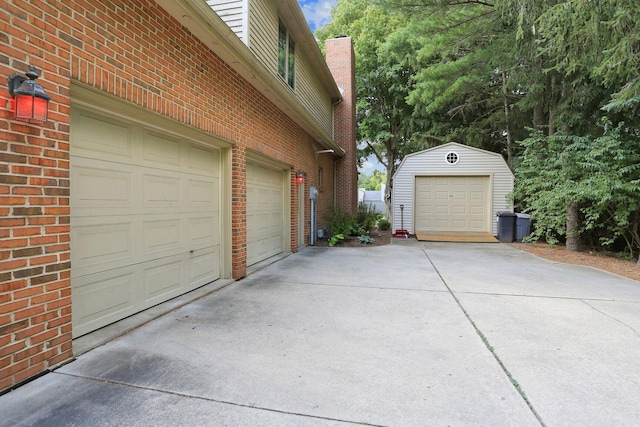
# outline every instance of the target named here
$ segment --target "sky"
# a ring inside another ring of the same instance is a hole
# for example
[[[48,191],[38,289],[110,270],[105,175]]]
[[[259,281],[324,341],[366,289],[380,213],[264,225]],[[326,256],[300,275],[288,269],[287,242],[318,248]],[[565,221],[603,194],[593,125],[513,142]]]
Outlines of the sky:
[[[331,21],[331,10],[336,4],[338,0],[299,0],[300,6],[306,18],[312,32]],[[363,165],[359,169],[360,172],[366,174],[371,174],[375,168],[382,171],[386,171],[384,167],[373,156],[363,163]]]
[[[299,0],[300,6],[307,20],[312,32],[330,22],[331,18],[331,11],[338,0]]]

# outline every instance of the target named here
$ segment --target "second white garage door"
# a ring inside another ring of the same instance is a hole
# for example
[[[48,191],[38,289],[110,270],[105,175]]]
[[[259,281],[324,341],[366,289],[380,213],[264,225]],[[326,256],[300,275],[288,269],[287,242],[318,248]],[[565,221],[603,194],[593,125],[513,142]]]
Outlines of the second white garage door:
[[[218,149],[122,120],[74,109],[71,118],[71,241],[73,325],[73,336],[79,336],[220,278],[221,252],[219,209],[220,191],[220,153]]]
[[[490,209],[490,180],[488,176],[424,176],[416,177],[415,188],[415,229],[420,232],[435,231],[478,232],[491,232],[489,215]]]
[[[284,230],[285,213],[284,192],[284,170],[256,162],[247,162],[247,181],[247,267],[272,256],[282,253],[285,241]]]

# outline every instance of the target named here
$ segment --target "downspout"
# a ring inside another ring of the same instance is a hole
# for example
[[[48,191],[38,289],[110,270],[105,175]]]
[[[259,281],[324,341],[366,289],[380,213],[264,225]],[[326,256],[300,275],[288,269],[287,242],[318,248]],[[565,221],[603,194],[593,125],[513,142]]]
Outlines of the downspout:
[[[333,206],[337,206],[337,160],[334,156],[333,163]],[[335,142],[335,107],[344,101],[342,96],[332,104],[332,114],[333,118],[332,123],[332,137]],[[341,96],[345,90],[339,87],[338,87]],[[341,148],[344,154],[344,149]]]

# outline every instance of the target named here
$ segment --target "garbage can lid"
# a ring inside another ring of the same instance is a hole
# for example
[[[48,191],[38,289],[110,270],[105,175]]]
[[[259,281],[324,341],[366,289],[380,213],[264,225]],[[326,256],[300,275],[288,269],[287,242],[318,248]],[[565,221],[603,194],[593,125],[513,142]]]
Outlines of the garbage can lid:
[[[532,215],[521,213],[516,213],[516,215],[518,218],[529,219],[531,216]]]
[[[518,216],[514,213],[509,211],[499,211],[501,212],[497,212],[497,216],[502,217],[514,217]]]

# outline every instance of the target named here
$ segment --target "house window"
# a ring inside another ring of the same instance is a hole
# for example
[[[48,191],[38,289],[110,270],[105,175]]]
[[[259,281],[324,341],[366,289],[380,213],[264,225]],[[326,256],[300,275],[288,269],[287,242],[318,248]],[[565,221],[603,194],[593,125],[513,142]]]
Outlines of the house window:
[[[324,180],[324,172],[322,167],[320,167],[318,171],[318,188],[321,189],[323,188]]]
[[[291,88],[294,88],[295,78],[295,42],[289,33],[282,20],[279,20],[279,34],[278,71],[281,77],[288,83]]]

